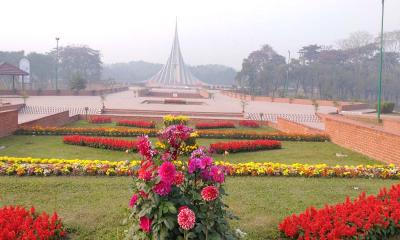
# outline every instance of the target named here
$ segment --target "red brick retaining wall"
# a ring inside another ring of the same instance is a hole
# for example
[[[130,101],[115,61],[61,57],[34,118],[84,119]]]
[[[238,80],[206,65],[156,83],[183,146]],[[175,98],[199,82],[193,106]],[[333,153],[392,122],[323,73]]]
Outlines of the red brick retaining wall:
[[[75,117],[70,118],[69,115],[69,111],[65,111],[58,113],[43,117],[43,118],[38,119],[27,122],[24,123],[19,126],[23,126],[26,127],[39,126],[52,127],[63,126],[71,122],[71,121],[78,120],[78,117],[73,118]]]
[[[374,126],[345,118],[340,116],[324,115],[325,123],[325,131],[330,137],[331,141],[339,145],[353,150],[386,163],[393,163],[400,166],[400,132],[392,131],[388,131],[378,126]]]
[[[278,117],[277,119],[277,123],[272,125],[274,127],[278,130],[286,133],[295,134],[321,134],[325,133],[321,130],[320,130],[307,126],[303,124],[291,121],[284,118]]]
[[[18,110],[16,109],[12,109],[14,110],[0,111],[0,137],[2,137],[10,135],[18,128]]]
[[[58,90],[60,91],[52,90],[25,90],[26,93],[30,96],[97,96],[97,95],[113,93],[122,91],[126,91],[130,88],[126,87],[120,87],[111,89],[89,90],[81,90],[77,92],[76,91],[66,90]],[[12,95],[16,94],[18,95],[22,95],[22,91],[20,90],[0,90],[0,95]]]

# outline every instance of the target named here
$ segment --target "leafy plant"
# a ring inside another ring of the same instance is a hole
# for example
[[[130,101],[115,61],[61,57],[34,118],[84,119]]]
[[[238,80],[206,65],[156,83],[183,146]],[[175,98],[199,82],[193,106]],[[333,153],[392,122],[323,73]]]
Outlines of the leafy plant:
[[[391,102],[385,102],[381,103],[381,113],[392,113],[394,109],[395,105],[395,103]],[[378,105],[376,105],[376,110],[378,109]]]

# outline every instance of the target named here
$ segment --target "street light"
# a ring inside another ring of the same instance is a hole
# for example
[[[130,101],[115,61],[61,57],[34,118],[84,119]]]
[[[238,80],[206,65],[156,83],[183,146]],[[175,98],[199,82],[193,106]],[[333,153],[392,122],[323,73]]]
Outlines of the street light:
[[[381,101],[382,85],[382,81],[383,55],[383,37],[384,11],[384,0],[382,0],[382,11],[381,26],[380,45],[380,60],[379,73],[378,92],[378,99],[377,116],[379,123],[381,120]]]
[[[58,37],[54,38],[56,39],[56,44],[57,42],[56,47],[56,80],[55,78],[56,82],[56,91],[58,91],[58,72],[59,56],[59,42],[60,38]]]
[[[291,53],[289,49],[288,52],[288,61],[287,76],[286,81],[284,85],[284,98],[286,95],[288,90],[289,82],[289,73],[290,69]]]

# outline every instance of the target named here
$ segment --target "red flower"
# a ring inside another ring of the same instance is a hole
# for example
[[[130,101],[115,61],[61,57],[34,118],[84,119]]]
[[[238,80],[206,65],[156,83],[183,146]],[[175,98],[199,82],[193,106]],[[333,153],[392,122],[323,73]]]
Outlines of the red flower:
[[[219,194],[219,191],[217,187],[213,186],[206,186],[208,187],[204,187],[201,192],[201,197],[202,195],[203,200],[208,201],[212,201],[218,198]]]
[[[171,183],[174,181],[176,173],[176,169],[173,163],[166,161],[168,162],[161,163],[163,164],[159,167],[158,172],[162,182]]]
[[[241,120],[240,122],[239,120],[239,125],[242,126],[254,128],[258,128],[260,127],[259,123],[253,120]]]
[[[138,195],[136,194],[134,194],[131,199],[129,203],[129,207],[132,208],[135,204],[138,199]]]
[[[232,153],[239,152],[256,151],[258,150],[277,149],[281,148],[281,143],[280,141],[272,140],[250,140],[246,141],[239,141],[223,142],[219,142],[211,144],[210,145],[210,149],[215,152],[220,153],[224,153],[225,151],[230,152],[234,152]]]
[[[193,228],[195,224],[196,216],[195,218],[195,213],[190,209],[186,207],[186,208],[183,209],[179,211],[177,219],[180,227],[185,230],[189,230]]]
[[[142,230],[143,231],[148,233],[152,230],[151,229],[152,220],[145,216],[144,216],[140,218],[140,227]]]
[[[204,129],[221,128],[235,128],[235,126],[233,122],[225,121],[219,121],[217,122],[200,122],[195,125],[196,128],[199,129]]]
[[[154,186],[154,189],[153,187],[154,192],[161,196],[167,196],[171,191],[171,183],[167,183],[162,181],[160,182]]]
[[[179,207],[178,212],[179,213],[184,209],[188,209],[188,206],[184,206],[186,205]]]
[[[89,119],[90,124],[91,123],[99,124],[102,123],[111,123],[112,121],[111,117],[95,116],[91,117]]]
[[[121,126],[127,126],[143,128],[155,128],[155,124],[154,122],[142,121],[123,120],[118,120],[120,121],[117,121],[116,125]]]
[[[143,161],[139,170],[138,171],[138,178],[142,179],[146,181],[147,181],[151,180],[153,173],[156,170],[157,166],[156,167],[152,161],[145,160],[147,161]]]
[[[181,171],[177,171],[175,175],[174,184],[178,186],[182,184],[183,183],[185,178],[184,174]]]
[[[98,148],[115,150],[126,151],[126,150],[133,151],[137,151],[137,141],[108,138],[92,137],[77,135],[74,135],[70,136],[66,136],[63,138],[63,142],[67,144],[77,145]]]

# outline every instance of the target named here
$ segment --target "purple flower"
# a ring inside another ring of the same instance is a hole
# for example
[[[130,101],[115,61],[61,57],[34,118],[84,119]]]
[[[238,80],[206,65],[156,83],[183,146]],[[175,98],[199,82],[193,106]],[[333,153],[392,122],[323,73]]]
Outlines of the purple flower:
[[[189,159],[188,166],[188,172],[191,174],[197,170],[197,164],[196,159]]]
[[[225,179],[225,175],[224,170],[217,166],[212,166],[210,170],[210,174],[212,177],[213,181],[220,183],[223,183]]]

